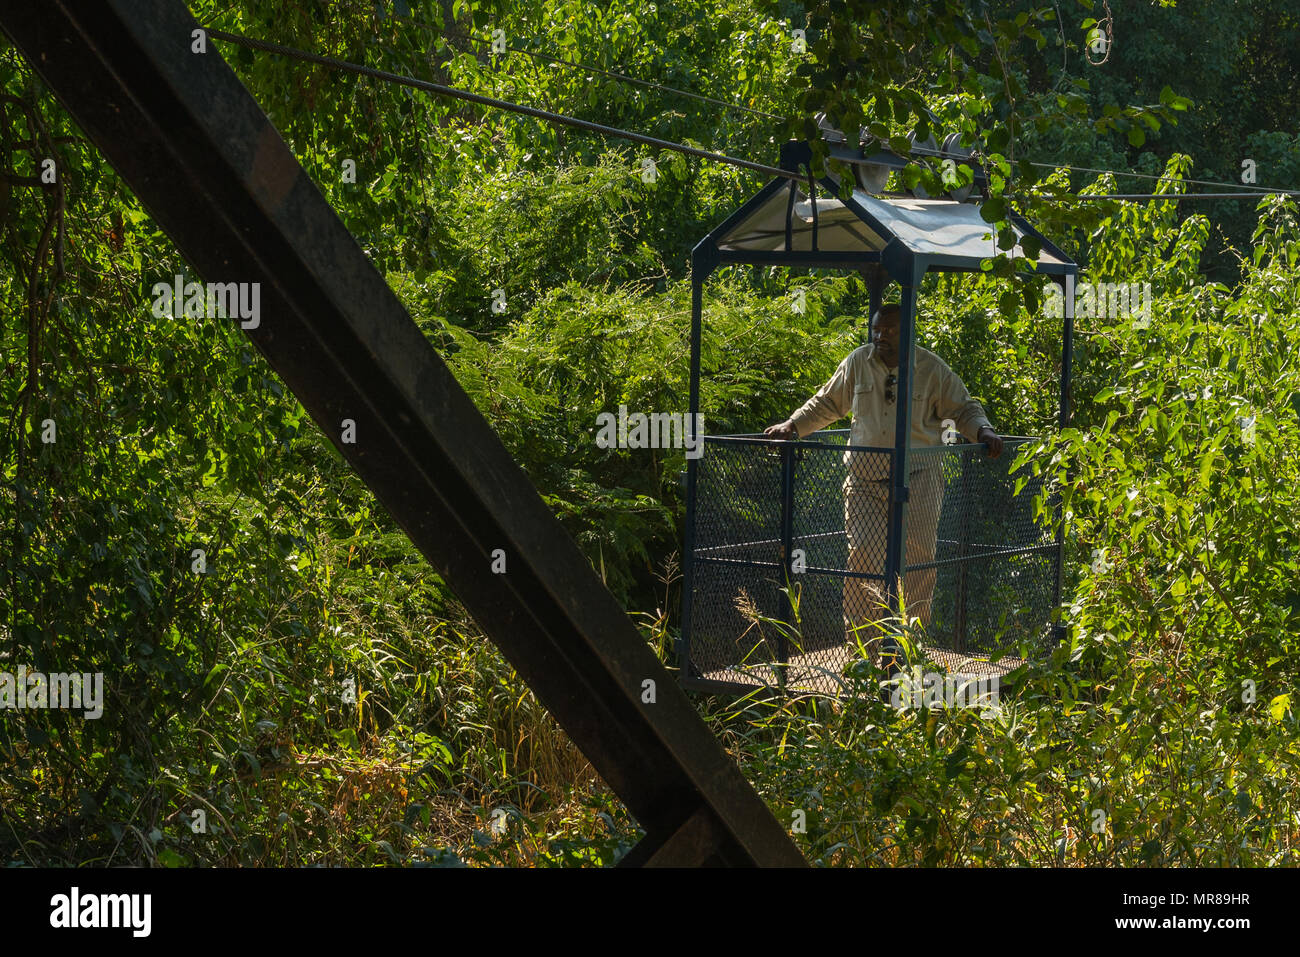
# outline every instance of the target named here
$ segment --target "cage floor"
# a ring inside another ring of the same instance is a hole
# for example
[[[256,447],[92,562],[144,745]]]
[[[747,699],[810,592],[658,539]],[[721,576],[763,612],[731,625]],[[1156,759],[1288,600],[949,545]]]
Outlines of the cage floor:
[[[857,652],[848,644],[791,657],[786,673],[787,689],[794,692],[832,694],[847,692],[848,688],[843,676],[843,668]],[[927,649],[928,656],[950,674],[1001,678],[1024,663],[1023,659],[1007,656],[995,662],[953,651],[940,649]],[[760,687],[777,685],[777,671],[773,663],[758,663],[753,665],[725,668],[704,673],[705,680]]]

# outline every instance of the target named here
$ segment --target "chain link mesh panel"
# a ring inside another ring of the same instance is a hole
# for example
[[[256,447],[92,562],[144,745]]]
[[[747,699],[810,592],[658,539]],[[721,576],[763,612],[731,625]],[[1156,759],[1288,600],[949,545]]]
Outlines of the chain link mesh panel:
[[[1054,530],[1034,521],[1033,500],[1041,494],[1045,478],[1009,470],[1021,447],[1033,439],[1010,438],[998,458],[990,458],[982,447],[967,445],[914,450],[909,457],[916,463],[943,470],[945,489],[932,558],[909,550],[905,562],[909,577],[926,570],[935,579],[934,598],[926,629],[929,646],[974,656],[987,656],[1025,641],[1046,649],[1050,616],[1055,604],[1056,564],[1059,552]],[[1017,477],[1026,479],[1019,492],[1014,491]],[[1049,514],[1056,514],[1056,501],[1048,501]]]
[[[781,573],[782,481],[781,452],[771,443],[719,442],[706,435],[704,453],[697,463],[694,532],[693,575],[690,662],[697,673],[722,682],[733,677],[729,672],[751,665],[760,668],[782,656],[775,629],[761,623],[760,618],[782,619],[783,597],[779,590]]]
[[[709,436],[696,473],[691,606],[689,633],[683,636],[693,678],[709,683],[832,689],[858,643],[880,637],[888,610],[884,590],[890,483],[888,450],[846,449],[847,431],[818,432],[813,441],[775,442],[755,437]],[[904,589],[909,616],[921,619],[927,648],[940,661],[984,657],[1026,639],[1046,648],[1054,596],[1058,550],[1052,531],[1034,522],[1032,504],[1044,481],[1030,477],[1017,495],[1009,467],[1019,447],[1031,439],[1011,438],[998,459],[989,458],[982,446],[964,445],[909,450],[910,496],[907,520]]]

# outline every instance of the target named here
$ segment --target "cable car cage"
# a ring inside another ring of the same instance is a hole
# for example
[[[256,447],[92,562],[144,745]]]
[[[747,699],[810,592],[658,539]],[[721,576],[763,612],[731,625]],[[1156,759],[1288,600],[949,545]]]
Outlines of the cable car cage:
[[[1044,479],[1029,477],[1017,494],[1009,465],[1030,437],[1006,436],[1002,456],[990,458],[981,444],[906,447],[914,393],[916,292],[926,271],[980,272],[982,262],[998,254],[989,225],[980,218],[978,200],[872,195],[877,179],[857,173],[852,197],[841,202],[835,175],[806,183],[777,177],[704,238],[693,250],[689,423],[699,411],[703,284],[718,266],[731,263],[853,270],[867,273],[873,315],[886,277],[900,284],[898,396],[894,448],[849,446],[847,430],[825,430],[795,442],[756,435],[704,435],[704,455],[688,461],[682,623],[678,647],[682,684],[699,690],[742,694],[760,688],[833,693],[846,687],[840,676],[862,640],[881,634],[877,624],[845,633],[846,588],[854,592],[854,625],[864,597],[871,608],[870,620],[887,622],[900,614],[897,582],[902,578],[904,595],[933,597],[906,608],[907,618],[921,617],[925,653],[952,673],[1003,677],[1023,660],[1007,653],[1026,644],[1044,655],[1065,632],[1051,621],[1062,591],[1064,526],[1059,501],[1050,500],[1051,528],[1035,523],[1032,506]],[[1031,234],[1042,244],[1037,269],[1064,287],[1059,425],[1069,424],[1075,263],[1019,216],[1010,216],[1018,238]],[[874,508],[847,503],[844,481],[849,469],[874,469]],[[872,156],[832,142],[831,157],[855,164],[902,165],[901,158],[883,152]],[[781,166],[791,172],[812,167],[809,144],[791,141],[782,148]],[[869,561],[847,567],[851,538]]]

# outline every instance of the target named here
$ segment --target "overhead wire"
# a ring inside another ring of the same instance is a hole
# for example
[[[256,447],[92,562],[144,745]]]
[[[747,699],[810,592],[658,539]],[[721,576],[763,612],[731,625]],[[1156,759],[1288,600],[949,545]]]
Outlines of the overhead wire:
[[[610,78],[728,108],[740,110],[767,118],[790,122],[788,117],[658,83],[535,52],[506,44],[507,50],[557,65],[605,76]],[[1191,184],[1215,186],[1240,190],[1244,193],[1274,194],[1279,193],[1294,194],[1298,191],[1287,191],[1227,182],[1186,179],[1123,171],[1026,161],[1030,165],[1037,167],[1169,181],[1179,181]],[[382,13],[382,17],[406,21],[423,29],[490,47],[492,41],[471,35],[452,31],[398,13]],[[949,158],[946,152],[912,148],[914,154]],[[1151,194],[1113,194],[1106,198],[1148,198]],[[1211,198],[1224,198],[1218,194]]]
[[[1171,203],[1178,203],[1185,199],[1263,199],[1267,196],[1300,196],[1300,190],[1274,190],[1269,192],[1096,192],[1096,194],[1070,194],[1019,196],[1004,196],[1004,199],[1032,199],[1047,203],[1081,200],[1113,199],[1118,200],[1158,199],[1167,200]]]
[[[561,114],[474,93],[465,90],[378,69],[222,30],[208,28],[208,36],[239,45],[401,85],[449,96],[479,105],[499,109],[661,148],[805,183],[807,177],[799,173],[666,140]]]
[[[588,73],[593,73],[646,88],[654,89],[706,103],[786,122],[790,121],[788,117],[690,91],[573,61],[555,57],[507,44],[505,49],[534,59]],[[1039,168],[1057,169],[1172,181],[1239,189],[1252,192],[1267,193],[1278,192],[1264,187],[1250,186],[1225,182],[1184,179],[1131,172],[1092,168],[1080,166],[1024,161]],[[441,28],[409,16],[385,12],[382,17],[407,22],[424,30],[475,43],[482,47],[491,47],[491,40]],[[912,152],[919,155],[945,158],[949,155],[940,150],[932,151],[921,148],[913,148]]]
[[[1029,198],[1042,201],[1107,200],[1153,200],[1174,201],[1210,199],[1214,200],[1252,198],[1261,199],[1272,195],[1300,196],[1300,190],[1274,190],[1260,193],[1184,193],[1092,194],[1035,195]]]
[[[351,62],[215,28],[207,28],[208,34],[216,39],[334,69],[448,96],[488,107],[526,115],[549,122],[565,125],[775,176],[801,183],[807,183],[807,175],[788,170],[545,110]],[[1242,192],[1230,193],[1094,194],[1034,196],[1037,200],[1140,200],[1235,199],[1273,195],[1300,195],[1300,190],[1271,190],[1263,187],[1197,180],[1181,180],[1172,177],[1041,163],[1026,160],[1037,167],[1099,173],[1239,188]],[[601,70],[613,78],[634,82],[725,106],[761,113],[744,106]],[[911,152],[918,155],[951,158],[940,150],[913,148]],[[558,64],[579,69],[579,64],[556,59]],[[763,114],[774,118],[787,119],[773,114]],[[397,19],[414,20],[392,14]],[[858,165],[864,161],[847,160]],[[1006,197],[1010,199],[1023,199],[1027,197]]]
[[[1022,161],[1029,165],[1041,168],[1054,170],[1059,169],[1076,172],[1087,172],[1168,182],[1225,187],[1241,190],[1240,194],[1180,194],[1223,198],[1228,195],[1249,195],[1300,194],[1298,190],[1286,190],[1220,181],[1210,181],[1169,176],[1077,166],[1057,163],[1045,163],[1034,161]],[[930,157],[960,159],[962,158],[943,151],[914,146],[911,150],[912,154]],[[1163,197],[1168,194],[1106,194],[1104,198],[1145,198],[1151,196]],[[1101,198],[1096,194],[1087,198]]]
[[[753,108],[746,105],[709,96],[628,75],[506,44],[506,50],[555,65],[600,75],[646,88],[658,90],[709,104],[742,111],[767,118],[789,122],[789,117]],[[1191,184],[1215,186],[1265,194],[1285,192],[1262,187],[1226,182],[1185,179],[1150,174],[1030,161],[1024,161],[1031,165],[1042,168],[1057,169],[1150,179],[1183,182]],[[492,40],[445,29],[410,16],[385,11],[381,17],[407,22],[422,29],[442,35],[475,43],[482,47],[491,47]],[[911,151],[919,156],[949,157],[946,153],[915,148]],[[1116,194],[1121,195],[1144,196],[1149,194]]]
[[[1178,182],[1199,185],[1217,186],[1267,194],[1285,191],[1250,185],[1227,182],[1192,179],[1162,175],[1138,173],[1060,164],[1052,164],[1033,161],[1025,161],[1030,165],[1047,169],[1063,169],[1073,171],[1095,173],[1172,182]]]
[[[788,121],[787,117],[747,106],[743,104],[725,100],[620,73],[506,44],[506,50],[544,62],[602,76],[647,88],[670,93],[713,105],[742,111],[770,119]],[[493,41],[436,26],[409,16],[393,13],[383,13],[384,18],[404,21],[421,28],[448,37],[469,41],[484,47],[491,47]]]

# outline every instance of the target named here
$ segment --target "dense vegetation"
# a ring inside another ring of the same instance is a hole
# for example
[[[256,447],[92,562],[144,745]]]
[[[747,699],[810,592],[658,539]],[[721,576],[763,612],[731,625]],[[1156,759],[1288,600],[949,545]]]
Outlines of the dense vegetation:
[[[765,705],[700,698],[701,710],[783,822],[805,812],[801,848],[822,863],[1296,863],[1296,638],[1300,615],[1300,320],[1297,315],[1300,220],[1290,198],[1225,204],[1069,202],[1059,192],[1185,192],[1187,178],[1239,180],[1244,158],[1256,160],[1260,185],[1298,186],[1295,71],[1297,18],[1278,3],[1204,0],[1121,11],[1106,65],[1083,59],[1092,4],[930,5],[721,0],[711,3],[245,1],[191,4],[200,22],[764,162],[818,108],[852,129],[868,118],[894,139],[925,120],[920,104],[982,145],[1016,203],[1100,282],[1153,283],[1151,327],[1098,318],[1079,319],[1073,429],[1055,432],[1058,323],[1044,318],[1033,276],[928,277],[919,336],[962,374],[1002,432],[1050,436],[1027,466],[1048,471],[1072,513],[1068,646],[1028,674],[995,721],[974,711],[895,711],[877,698]],[[0,468],[0,669],[105,672],[107,707],[98,721],[58,712],[0,711],[0,849],[15,864],[610,863],[638,838],[636,825],[240,333],[224,319],[153,319],[150,288],[189,268],[13,48],[0,49]],[[219,47],[656,650],[671,664],[680,595],[681,451],[601,451],[592,440],[597,414],[616,407],[676,410],[685,406],[690,246],[763,182],[752,173],[662,152],[654,183],[640,177],[641,148],[229,46]],[[866,289],[858,276],[723,269],[708,287],[704,402],[708,432],[752,431],[786,416],[865,335]],[[795,118],[789,123],[487,48],[494,27],[512,44]],[[1164,182],[1053,172],[1017,158],[1158,174]],[[862,57],[849,23],[869,33],[880,56]],[[791,28],[807,27],[808,55],[792,51]],[[53,156],[61,176],[42,185],[41,159]],[[806,289],[808,309],[792,309],[791,288]]]

